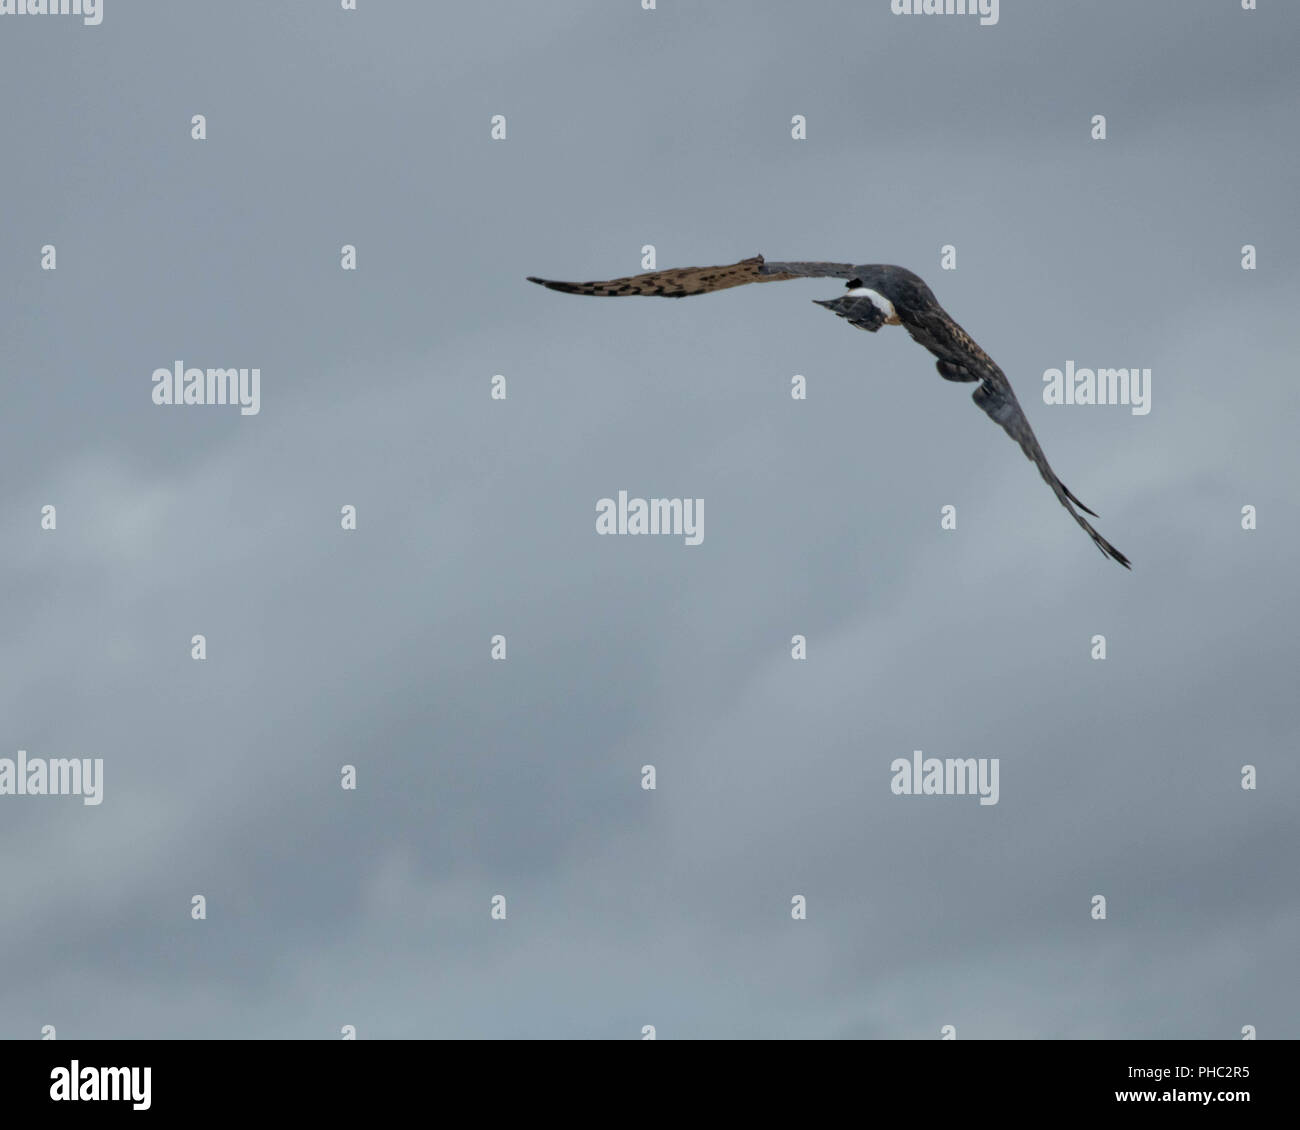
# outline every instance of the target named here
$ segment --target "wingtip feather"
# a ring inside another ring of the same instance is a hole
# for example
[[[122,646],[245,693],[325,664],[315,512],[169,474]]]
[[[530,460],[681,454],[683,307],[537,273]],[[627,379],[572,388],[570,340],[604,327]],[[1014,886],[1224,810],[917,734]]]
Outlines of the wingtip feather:
[[[1062,482],[1061,486],[1065,493],[1072,503],[1091,516],[1096,517],[1101,516],[1084,504]]]
[[[1125,568],[1131,570],[1131,562],[1125,555],[1108,542],[1096,535],[1097,543],[1103,555],[1112,559]]]

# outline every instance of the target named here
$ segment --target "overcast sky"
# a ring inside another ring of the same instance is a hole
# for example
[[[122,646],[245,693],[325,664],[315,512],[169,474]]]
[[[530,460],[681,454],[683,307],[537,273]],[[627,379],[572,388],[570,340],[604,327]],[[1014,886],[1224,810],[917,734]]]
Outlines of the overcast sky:
[[[797,1037],[982,1038],[1300,1036],[1296,479],[1300,7],[1221,0],[1002,0],[998,18],[891,15],[889,0],[587,2],[208,4],[107,0],[98,27],[71,16],[0,16],[1,527],[4,543],[0,757],[103,759],[103,800],[0,795],[0,1037],[319,1037],[642,1037]],[[1017,449],[900,329],[868,336],[811,304],[841,291],[835,279],[741,288],[686,301],[578,299],[529,286],[526,274],[583,280],[638,273],[645,244],[666,268],[750,257],[896,263],[914,269],[1010,377],[1052,464],[1134,566],[1130,574],[1097,552]],[[261,410],[153,404],[151,373],[176,364],[261,368]],[[595,505],[618,495],[704,499],[704,539],[597,535]],[[1043,403],[1043,372],[1065,366],[1150,368],[1152,409]],[[924,756],[999,759],[999,798],[894,795],[890,763]]]

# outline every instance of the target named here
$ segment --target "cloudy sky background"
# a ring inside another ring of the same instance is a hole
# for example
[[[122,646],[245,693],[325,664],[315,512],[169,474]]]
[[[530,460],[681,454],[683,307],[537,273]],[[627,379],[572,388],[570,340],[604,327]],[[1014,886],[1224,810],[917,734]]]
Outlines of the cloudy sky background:
[[[6,559],[0,662],[0,756],[104,758],[105,801],[0,796],[0,1037],[298,1037],[589,1037],[885,1037],[1090,1037],[1215,1038],[1300,1036],[1296,653],[1297,198],[1300,8],[1213,0],[1002,3],[999,21],[890,15],[888,0],[547,3],[191,4],[108,0],[101,27],[54,17],[1,17],[0,373],[0,520]],[[663,266],[724,263],[749,255],[899,263],[913,268],[1010,376],[1051,462],[1135,565],[1131,575],[1099,555],[1013,445],[901,330],[865,336],[810,303],[839,291],[832,279],[737,289],[687,302],[581,300],[526,285],[525,274],[580,279],[635,273],[647,242]],[[595,500],[618,493],[705,498],[705,543],[595,535]],[[892,796],[889,763],[917,748],[930,756],[1001,758],[1001,802]],[[154,406],[150,373],[174,363],[262,368],[262,412]],[[1065,364],[1152,368],[1154,408],[1044,406],[1040,374]],[[359,271],[338,269],[342,244],[358,246]],[[1242,244],[1259,246],[1259,270],[1240,270]],[[808,376],[808,401],[790,400],[791,374]],[[509,660],[490,661],[492,634],[508,636]],[[358,506],[358,531],[339,529],[341,505]],[[809,637],[808,661],[790,660],[792,634]],[[44,243],[58,246],[57,272],[38,269]],[[488,398],[493,373],[509,380],[506,403]],[[207,115],[209,140],[189,140],[194,113]],[[508,140],[489,139],[491,115],[507,115]],[[807,116],[808,141],[790,140],[791,115]],[[38,528],[44,504],[58,506],[57,532]]]

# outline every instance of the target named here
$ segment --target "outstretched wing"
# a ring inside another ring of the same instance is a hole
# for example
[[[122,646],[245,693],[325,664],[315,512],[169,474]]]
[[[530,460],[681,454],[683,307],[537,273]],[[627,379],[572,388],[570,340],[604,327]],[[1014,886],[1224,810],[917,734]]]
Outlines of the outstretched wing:
[[[1098,516],[1070,492],[1052,470],[1007,379],[998,371],[996,376],[985,377],[973,394],[974,402],[1007,432],[1019,445],[1029,459],[1037,466],[1042,477],[1052,489],[1061,503],[1089,535],[1103,553],[1126,568],[1131,568],[1130,560],[1100,535],[1082,515],[1075,510],[1075,506],[1093,516]]]
[[[753,283],[777,281],[802,277],[828,277],[851,278],[852,266],[848,264],[809,262],[767,264],[760,254],[731,265],[669,269],[610,280],[575,283],[529,277],[529,281],[560,292],[598,296],[644,295],[670,297],[685,297]]]
[[[1004,373],[930,295],[928,301],[903,316],[903,323],[912,337],[939,358],[936,368],[948,380],[980,383],[971,398],[987,415],[1002,427],[1036,466],[1059,500],[1105,555],[1127,568],[1131,568],[1129,559],[1103,538],[1074,507],[1096,518],[1095,513],[1070,492],[1053,471]]]

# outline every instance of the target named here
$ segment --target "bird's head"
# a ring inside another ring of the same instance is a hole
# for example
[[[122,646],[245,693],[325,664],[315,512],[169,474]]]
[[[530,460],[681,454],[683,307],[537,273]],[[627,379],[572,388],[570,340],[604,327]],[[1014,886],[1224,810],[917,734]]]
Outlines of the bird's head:
[[[898,325],[903,323],[899,313],[915,306],[912,290],[912,281],[924,286],[916,276],[902,268],[885,265],[863,265],[855,268],[842,296],[833,300],[815,300],[820,305],[845,318],[858,327],[873,332],[883,325]]]
[[[903,267],[887,264],[857,265],[846,289],[850,292],[858,288],[881,296],[901,315],[906,316],[908,311],[919,309],[935,302],[934,296],[920,277]]]

